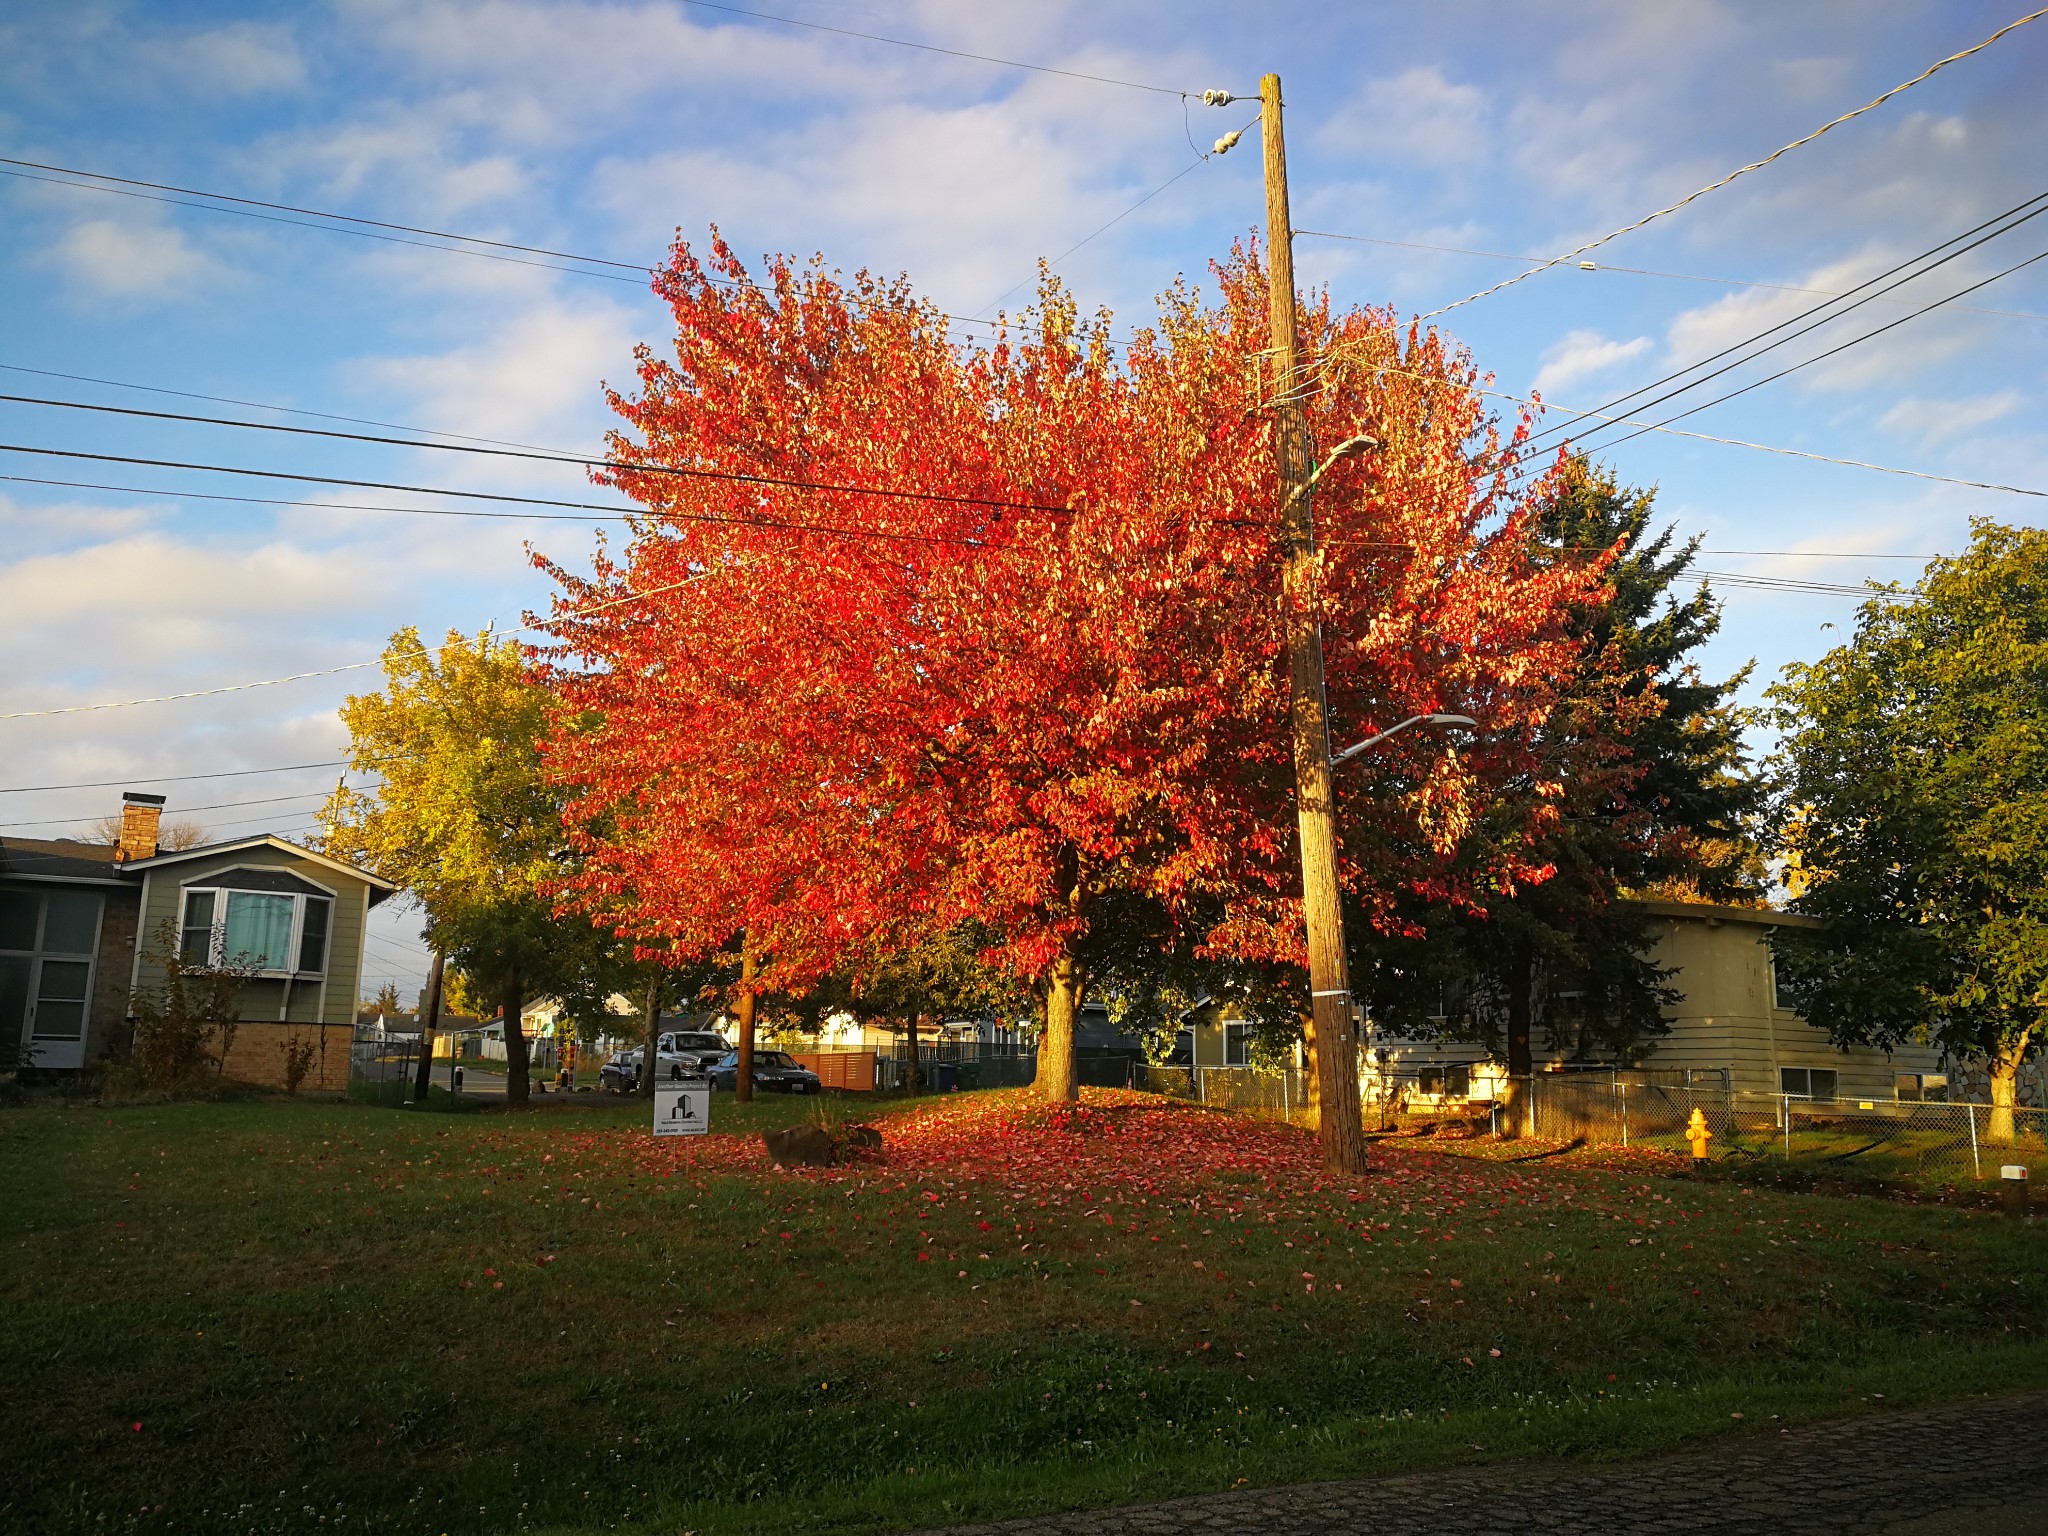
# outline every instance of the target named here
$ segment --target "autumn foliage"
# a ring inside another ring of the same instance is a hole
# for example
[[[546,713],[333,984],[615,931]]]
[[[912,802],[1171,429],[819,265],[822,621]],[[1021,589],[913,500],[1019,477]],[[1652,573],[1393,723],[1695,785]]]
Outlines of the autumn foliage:
[[[706,951],[743,927],[764,938],[763,986],[797,991],[874,936],[977,921],[996,959],[1041,990],[1049,1029],[1040,1078],[1054,1098],[1072,1096],[1062,1034],[1087,985],[1079,940],[1113,897],[1142,900],[1208,954],[1296,961],[1302,945],[1288,741],[1263,270],[1251,249],[1218,268],[1214,299],[1182,286],[1164,295],[1157,324],[1122,344],[1049,283],[1029,321],[985,346],[964,343],[906,286],[773,260],[758,281],[716,240],[705,259],[680,243],[655,285],[676,317],[673,356],[640,350],[637,391],[616,393],[615,484],[648,510],[622,548],[601,548],[587,577],[543,559],[560,584],[543,676],[568,707],[545,755],[582,833],[572,899],[623,930]],[[1542,785],[1531,742],[1574,655],[1564,616],[1599,580],[1597,563],[1563,567],[1531,559],[1529,507],[1538,487],[1483,404],[1469,360],[1432,332],[1399,332],[1387,312],[1303,306],[1312,429],[1322,447],[1362,432],[1380,448],[1329,470],[1315,496],[1332,717],[1347,741],[1421,710],[1456,709],[1486,724],[1469,748],[1413,732],[1347,772],[1342,791],[1348,890],[1379,921],[1404,886],[1453,903],[1543,873],[1526,858],[1546,797],[1525,794],[1529,825],[1475,861],[1461,845],[1501,784]]]

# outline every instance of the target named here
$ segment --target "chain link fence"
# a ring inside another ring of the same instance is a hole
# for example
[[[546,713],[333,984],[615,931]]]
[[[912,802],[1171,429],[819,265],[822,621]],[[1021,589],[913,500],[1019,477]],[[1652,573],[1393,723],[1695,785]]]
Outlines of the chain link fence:
[[[1689,1126],[1696,1110],[1711,1134],[1706,1147],[1710,1162],[1776,1163],[1818,1174],[1922,1186],[1998,1178],[2004,1164],[2036,1165],[2048,1160],[2048,1110],[1963,1103],[1825,1099],[1636,1080],[1632,1075],[1538,1075],[1527,1083],[1528,1133],[1540,1140],[1642,1147],[1689,1155]]]

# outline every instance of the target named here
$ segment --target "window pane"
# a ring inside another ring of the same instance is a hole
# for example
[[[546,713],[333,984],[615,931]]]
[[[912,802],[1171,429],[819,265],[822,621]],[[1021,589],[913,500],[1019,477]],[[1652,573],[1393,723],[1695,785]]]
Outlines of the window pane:
[[[204,966],[210,963],[215,894],[211,891],[188,891],[186,897],[180,948],[180,959],[185,965]]]
[[[229,963],[247,965],[263,970],[282,970],[288,962],[293,902],[291,897],[234,891],[228,893],[224,952]]]
[[[1837,1092],[1837,1071],[1833,1069],[1811,1069],[1808,1074],[1811,1094],[1816,1098],[1833,1099]]]
[[[1895,1097],[1898,1101],[1907,1102],[1919,1101],[1922,1097],[1921,1080],[1917,1074],[1896,1074],[1895,1079]]]
[[[103,898],[97,892],[59,891],[48,894],[42,949],[47,953],[90,955],[94,952]]]
[[[42,963],[38,993],[40,1000],[81,1000],[85,999],[90,967],[87,961],[47,960]]]
[[[332,903],[324,898],[306,898],[304,924],[297,970],[302,973],[323,973],[324,967]]]
[[[47,960],[41,963],[37,1003],[34,1017],[33,1038],[39,1040],[71,1040],[80,1038],[83,1032],[84,1005],[90,969],[89,962]]]
[[[63,1001],[39,1002],[36,1009],[32,1039],[37,1041],[74,1040],[81,1038],[83,1032],[84,1002]]]
[[[32,891],[0,890],[0,950],[32,951],[36,948],[37,926],[40,908],[40,897]]]
[[[29,991],[32,961],[24,957],[0,956],[0,1036],[10,1041],[19,1039],[23,1027]]]
[[[1808,1090],[1807,1073],[1805,1069],[1783,1068],[1781,1072],[1781,1092],[1786,1094],[1805,1095]]]

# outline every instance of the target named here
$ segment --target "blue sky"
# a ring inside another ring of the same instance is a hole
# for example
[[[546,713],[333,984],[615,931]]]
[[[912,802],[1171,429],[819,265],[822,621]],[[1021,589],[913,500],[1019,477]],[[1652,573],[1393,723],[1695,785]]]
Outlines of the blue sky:
[[[719,225],[745,256],[779,249],[910,277],[947,310],[971,316],[1170,179],[1250,110],[892,47],[693,5],[351,0],[312,6],[19,0],[0,14],[0,155],[630,261],[653,261],[673,231]],[[2014,19],[2020,3],[1581,3],[1389,5],[762,0],[774,14],[1171,89],[1254,91],[1265,69],[1283,74],[1298,227],[1505,255],[1550,256],[1627,222],[1810,130]],[[117,387],[145,385],[458,434],[588,450],[605,427],[599,381],[629,379],[632,345],[662,339],[664,315],[639,285],[0,175],[0,392],[318,424]],[[544,597],[524,546],[572,561],[591,546],[590,524],[411,516],[359,509],[432,500],[0,452],[0,474],[117,484],[121,492],[0,482],[0,712],[55,709],[215,688],[371,660],[394,628],[514,624]],[[1815,302],[1786,288],[1841,289],[2048,188],[2039,118],[2048,18],[1784,159],[1599,252],[1598,262],[1675,276],[1560,268],[1443,317],[1502,388],[1588,409]],[[2048,262],[1684,424],[1717,435],[1962,478],[2048,488],[2048,436],[2041,427]],[[1685,531],[1706,534],[1706,569],[1836,582],[1913,574],[1912,556],[1957,549],[1973,515],[2033,523],[2039,501],[1650,434],[1618,447],[1612,463]],[[120,782],[335,760],[344,741],[335,708],[371,671],[177,701],[0,722],[0,786]],[[0,403],[1,442],[591,500],[577,471]],[[1084,302],[1137,316],[1176,274],[1194,275],[1262,216],[1256,135],[1232,155],[1206,160],[1059,263]],[[1429,311],[1523,268],[1502,258],[1302,237],[1298,270],[1344,300]],[[1756,662],[1759,682],[1829,644],[1852,599],[1733,587],[1713,668]],[[176,814],[214,830],[304,832],[334,769],[162,782]],[[0,795],[7,832],[62,836],[117,804],[118,787]],[[1924,303],[2048,248],[2048,217],[1965,256],[1898,296]],[[415,913],[382,919],[367,984],[423,973]],[[1876,305],[1784,352],[1793,361],[1908,310]],[[234,505],[195,493],[330,500],[346,509]]]

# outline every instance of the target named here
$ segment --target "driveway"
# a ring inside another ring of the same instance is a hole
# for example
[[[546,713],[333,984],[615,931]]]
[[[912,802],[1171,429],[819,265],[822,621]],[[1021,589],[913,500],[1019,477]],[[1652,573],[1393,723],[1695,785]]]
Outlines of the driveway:
[[[1708,1448],[1631,1465],[1547,1467],[1526,1463],[1376,1479],[1237,1491],[1111,1511],[1030,1518],[933,1533],[940,1536],[1316,1536],[1525,1536],[1531,1533],[1666,1533],[1670,1536],[1822,1536],[2040,1536],[2048,1531],[2048,1393],[1898,1413],[1874,1414],[1719,1442]]]

